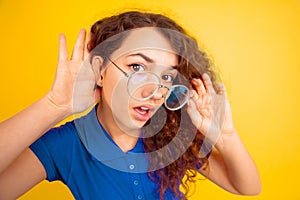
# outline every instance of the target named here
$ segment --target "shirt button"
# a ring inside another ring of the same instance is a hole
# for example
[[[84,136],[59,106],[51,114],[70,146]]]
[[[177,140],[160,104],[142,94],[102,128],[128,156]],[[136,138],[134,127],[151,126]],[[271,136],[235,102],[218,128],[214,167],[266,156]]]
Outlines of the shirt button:
[[[129,169],[133,170],[135,167],[132,163],[130,166],[129,164]]]
[[[144,197],[142,195],[138,195],[137,198],[140,200]]]
[[[138,180],[134,180],[133,184],[134,182],[134,185],[138,185]]]

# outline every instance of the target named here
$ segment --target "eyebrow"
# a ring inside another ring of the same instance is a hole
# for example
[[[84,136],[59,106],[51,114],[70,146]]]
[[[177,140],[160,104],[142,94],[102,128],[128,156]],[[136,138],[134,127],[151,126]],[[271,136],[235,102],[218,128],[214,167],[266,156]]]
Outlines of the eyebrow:
[[[130,57],[139,56],[141,57],[146,61],[149,63],[154,63],[155,61],[149,57],[144,54],[140,53],[134,53],[136,54],[131,54],[126,57]],[[177,66],[172,66],[168,68],[169,70],[176,69],[177,69]]]
[[[154,60],[147,56],[141,53],[134,53],[136,54],[131,54],[127,56],[129,57],[140,56],[141,57],[146,61],[149,63],[154,63]]]

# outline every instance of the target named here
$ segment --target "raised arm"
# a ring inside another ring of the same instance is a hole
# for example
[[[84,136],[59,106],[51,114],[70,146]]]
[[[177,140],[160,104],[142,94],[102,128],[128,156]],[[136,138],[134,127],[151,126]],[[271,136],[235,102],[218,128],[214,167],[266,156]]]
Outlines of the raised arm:
[[[193,81],[193,84],[196,90],[193,90],[191,99],[189,103],[188,111],[193,122],[200,132],[206,136],[204,141],[214,145],[212,152],[209,158],[209,170],[201,170],[201,173],[209,179],[224,189],[232,193],[246,195],[255,195],[260,193],[261,189],[261,183],[259,173],[257,168],[251,157],[247,151],[239,137],[237,132],[233,125],[230,106],[227,97],[225,87],[222,83],[219,83],[217,90],[215,90],[208,75],[204,73],[203,78],[203,82],[199,79]],[[199,112],[195,112],[196,109]]]
[[[83,61],[88,55],[85,46],[86,31],[82,29],[79,34],[70,59],[68,58],[68,54],[65,35],[60,34],[59,39],[59,54],[58,65],[54,84],[49,92],[39,100],[24,110],[0,124],[0,197],[5,194],[4,188],[8,191],[20,191],[25,190],[28,186],[38,182],[46,177],[44,170],[38,160],[28,148],[30,145],[56,124],[73,113],[83,111],[93,104],[99,96],[98,92],[94,90],[95,82],[95,77],[92,69],[87,65],[83,65]],[[74,95],[75,84],[78,90],[82,86],[85,90],[80,94],[80,98]],[[18,179],[17,175],[21,178],[23,177],[26,181],[18,181],[25,184],[17,184]],[[84,77],[77,76],[81,70],[84,70]],[[74,107],[74,99],[77,98],[77,102],[79,106]],[[33,173],[37,172],[35,176],[28,176],[28,172]],[[79,99],[83,102],[78,102]]]

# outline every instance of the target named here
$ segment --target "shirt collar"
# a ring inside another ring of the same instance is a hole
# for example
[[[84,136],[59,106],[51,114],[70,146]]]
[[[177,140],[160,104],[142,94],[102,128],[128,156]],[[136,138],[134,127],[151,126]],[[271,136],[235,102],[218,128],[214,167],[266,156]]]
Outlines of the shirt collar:
[[[90,154],[95,158],[100,161],[106,161],[113,160],[126,157],[131,154],[140,154],[144,153],[143,142],[141,138],[139,138],[135,147],[127,153],[123,152],[120,148],[112,139],[102,126],[98,120],[96,112],[97,106],[96,106],[85,116],[75,120],[74,121],[78,134],[83,144]]]

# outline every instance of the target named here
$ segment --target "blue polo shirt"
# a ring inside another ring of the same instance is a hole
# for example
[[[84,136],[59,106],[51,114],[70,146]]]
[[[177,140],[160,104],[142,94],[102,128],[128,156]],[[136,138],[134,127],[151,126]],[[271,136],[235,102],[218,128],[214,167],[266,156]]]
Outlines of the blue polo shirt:
[[[31,149],[39,159],[46,170],[48,182],[58,180],[67,185],[76,199],[126,200],[142,199],[153,200],[159,199],[158,185],[149,178],[147,171],[148,164],[147,159],[143,156],[144,151],[142,139],[138,139],[136,146],[130,151],[125,153],[117,146],[98,121],[96,114],[96,107],[89,114],[81,118],[67,123],[60,127],[52,129],[30,146]],[[166,200],[177,199],[173,193],[168,189],[164,196]]]

